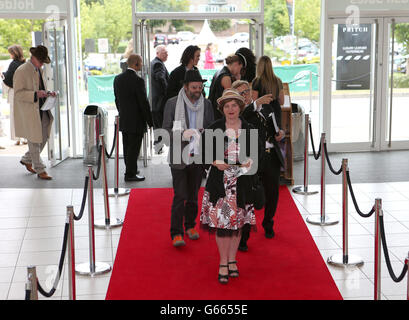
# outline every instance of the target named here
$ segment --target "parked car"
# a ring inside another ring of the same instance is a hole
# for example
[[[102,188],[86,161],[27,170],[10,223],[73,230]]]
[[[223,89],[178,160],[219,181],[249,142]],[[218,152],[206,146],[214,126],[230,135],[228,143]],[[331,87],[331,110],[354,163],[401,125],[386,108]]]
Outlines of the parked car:
[[[181,40],[179,41],[189,41],[193,40],[195,36],[192,32],[188,31],[180,31],[177,33],[177,37]]]
[[[88,69],[89,71],[96,70],[100,71],[104,68],[106,64],[103,55],[99,56],[100,55],[94,55],[94,56],[86,58],[83,62],[84,62],[84,70]]]
[[[399,55],[395,55],[394,60],[394,67],[393,65],[394,72],[405,73],[406,73],[406,56]]]
[[[158,46],[159,45],[167,45],[168,43],[168,39],[167,35],[163,34],[155,34],[154,39],[154,47]]]
[[[172,35],[168,35],[168,43],[171,44],[179,44],[180,39],[179,38],[176,34]]]
[[[241,42],[248,42],[249,40],[249,33],[243,32],[239,33],[235,33],[234,35],[227,39],[228,44],[229,43],[234,42],[234,43]]]

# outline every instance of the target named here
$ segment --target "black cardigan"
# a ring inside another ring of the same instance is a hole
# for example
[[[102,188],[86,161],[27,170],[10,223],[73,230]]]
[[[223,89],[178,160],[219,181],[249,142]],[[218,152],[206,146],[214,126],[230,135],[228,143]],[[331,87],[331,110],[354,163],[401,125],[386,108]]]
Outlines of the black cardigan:
[[[8,86],[8,87],[13,88],[13,77],[16,70],[19,66],[23,64],[23,62],[17,60],[13,60],[10,64],[7,71],[5,72],[3,72],[4,78],[3,82]]]
[[[216,204],[219,198],[222,198],[226,196],[223,180],[224,172],[209,164],[205,164],[205,169],[211,167],[206,183],[205,189],[209,194],[209,200],[214,204]],[[246,204],[254,203],[254,197],[252,191],[254,175],[241,175],[237,181],[237,206],[244,209]],[[256,128],[241,117],[242,125],[242,129],[246,129],[246,156],[250,156],[250,129],[254,129]],[[201,141],[202,147],[202,159],[206,159],[206,153],[212,152],[212,161],[222,159],[216,159],[216,138],[213,138],[213,150],[205,150],[206,143],[205,140],[205,133],[202,133]],[[224,117],[214,122],[214,123],[207,128],[213,130],[220,129],[224,132],[226,130],[225,117]],[[258,164],[261,164],[261,158],[264,153],[263,145],[262,141],[258,138]],[[257,159],[253,159],[251,160],[256,161]]]

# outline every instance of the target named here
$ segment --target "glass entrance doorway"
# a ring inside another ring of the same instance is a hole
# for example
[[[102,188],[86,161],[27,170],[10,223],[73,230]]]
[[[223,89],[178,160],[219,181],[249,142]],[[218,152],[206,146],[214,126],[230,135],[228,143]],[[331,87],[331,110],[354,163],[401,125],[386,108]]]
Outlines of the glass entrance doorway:
[[[66,57],[66,25],[65,21],[58,21],[54,22],[48,22],[43,25],[43,37],[44,45],[48,48],[51,61],[50,65],[46,65],[47,89],[58,92],[57,103],[56,107],[52,111],[54,118],[54,123],[48,145],[49,160],[52,166],[69,157],[70,147],[70,116],[68,98],[67,60]]]
[[[330,27],[331,41],[331,67],[328,72],[331,72],[331,81],[326,84],[326,90],[330,91],[329,103],[324,108],[324,130],[327,134],[327,140],[330,150],[342,152],[352,151],[387,150],[409,148],[409,131],[404,123],[409,114],[407,106],[409,102],[409,81],[404,82],[408,77],[406,70],[408,56],[403,45],[399,29],[409,24],[409,18],[392,19],[388,18],[360,18],[360,25],[345,25],[345,19],[331,19]]]

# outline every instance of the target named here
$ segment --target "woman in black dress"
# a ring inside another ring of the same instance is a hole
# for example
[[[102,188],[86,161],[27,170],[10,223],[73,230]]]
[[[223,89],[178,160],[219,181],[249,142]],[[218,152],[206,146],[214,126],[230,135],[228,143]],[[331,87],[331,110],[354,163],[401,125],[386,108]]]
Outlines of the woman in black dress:
[[[207,164],[208,169],[210,167],[203,197],[201,215],[200,219],[202,228],[216,233],[216,241],[220,257],[218,281],[224,284],[228,282],[229,277],[239,277],[236,256],[241,236],[241,231],[244,226],[255,226],[256,222],[254,212],[254,199],[252,195],[253,177],[255,173],[249,170],[256,171],[256,165],[262,152],[262,148],[256,131],[250,132],[255,128],[239,116],[244,108],[244,99],[235,89],[227,89],[218,100],[219,108],[224,116],[212,124],[202,135],[202,159],[213,160],[212,164]],[[206,139],[210,139],[208,135],[219,131],[223,135],[214,138],[207,150]],[[218,145],[217,138],[223,139],[225,143],[219,144],[225,149],[216,151]],[[257,152],[252,153],[251,147],[258,144]]]

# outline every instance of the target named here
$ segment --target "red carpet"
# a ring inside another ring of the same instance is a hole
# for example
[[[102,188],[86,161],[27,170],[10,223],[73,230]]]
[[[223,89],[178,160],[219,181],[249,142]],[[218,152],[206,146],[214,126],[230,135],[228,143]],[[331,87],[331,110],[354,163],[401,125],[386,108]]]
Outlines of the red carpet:
[[[237,257],[240,277],[236,279],[231,279],[227,285],[222,285],[217,281],[218,267],[218,253],[214,236],[199,230],[201,238],[193,242],[186,237],[186,247],[176,248],[172,246],[169,232],[170,226],[170,208],[173,196],[173,189],[133,189],[130,195],[124,224],[106,298],[112,300],[215,300],[224,299],[228,300],[313,299],[343,299],[340,294],[287,188],[283,186],[280,190],[280,199],[275,220],[275,229],[276,235],[274,239],[266,239],[261,224],[263,211],[256,213],[258,232],[253,232],[248,242],[249,251],[245,253],[239,252]],[[199,194],[200,203],[203,192],[203,188]]]

